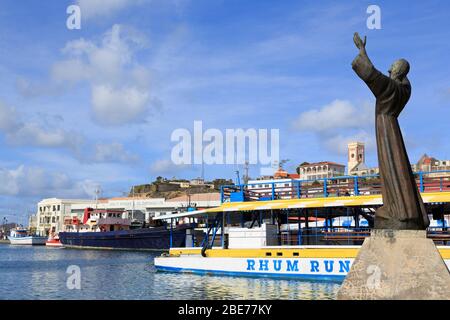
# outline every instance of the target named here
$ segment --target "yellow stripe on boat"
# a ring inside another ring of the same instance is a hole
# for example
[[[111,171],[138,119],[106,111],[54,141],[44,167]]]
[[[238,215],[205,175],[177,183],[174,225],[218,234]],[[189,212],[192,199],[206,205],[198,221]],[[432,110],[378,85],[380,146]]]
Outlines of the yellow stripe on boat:
[[[209,257],[222,258],[226,257],[231,258],[260,258],[264,257],[269,258],[292,258],[290,257],[299,258],[356,258],[360,247],[356,246],[352,247],[348,246],[339,246],[327,247],[325,246],[321,248],[314,247],[280,248],[275,248],[245,249],[228,249],[214,248],[206,251],[206,256]],[[169,252],[170,256],[193,255],[201,255],[201,248],[173,248]],[[437,247],[443,259],[450,259],[450,247],[440,246]]]

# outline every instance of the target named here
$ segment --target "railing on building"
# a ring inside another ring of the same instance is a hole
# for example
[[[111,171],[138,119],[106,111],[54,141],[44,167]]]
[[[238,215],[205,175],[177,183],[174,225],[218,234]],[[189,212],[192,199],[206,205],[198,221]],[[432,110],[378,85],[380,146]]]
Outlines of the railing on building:
[[[278,181],[235,185],[229,185],[221,186],[221,202],[255,201],[285,199],[315,198],[320,197],[337,197],[381,194],[381,183],[379,174],[359,176],[344,176],[311,180],[298,180],[294,179],[289,182],[276,182]],[[428,192],[437,192],[450,191],[450,170],[440,170],[438,171],[420,172],[414,173],[418,189],[421,193]]]

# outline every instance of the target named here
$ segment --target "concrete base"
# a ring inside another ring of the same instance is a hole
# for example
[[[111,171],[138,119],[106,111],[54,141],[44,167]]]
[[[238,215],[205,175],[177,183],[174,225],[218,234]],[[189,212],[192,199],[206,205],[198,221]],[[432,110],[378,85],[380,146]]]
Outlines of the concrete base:
[[[393,299],[397,300],[418,299],[422,300],[429,299],[450,300],[450,273],[432,240],[426,238],[426,231],[373,229],[371,237],[366,238],[351,268],[336,297],[340,300],[354,299],[365,300]]]

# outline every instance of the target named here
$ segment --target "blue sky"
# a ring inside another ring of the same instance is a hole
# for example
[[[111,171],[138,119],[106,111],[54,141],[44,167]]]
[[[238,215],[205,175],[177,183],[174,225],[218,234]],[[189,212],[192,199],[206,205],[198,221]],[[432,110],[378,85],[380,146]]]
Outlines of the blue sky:
[[[45,197],[91,198],[96,185],[100,185],[104,196],[120,196],[134,184],[151,182],[155,176],[194,178],[200,175],[200,166],[174,166],[169,159],[174,143],[170,141],[171,132],[179,128],[193,129],[194,120],[202,120],[204,128],[231,129],[237,128],[280,129],[280,159],[290,159],[286,167],[292,170],[301,162],[327,160],[346,163],[346,143],[351,140],[366,141],[368,165],[376,165],[373,128],[374,100],[367,89],[354,74],[350,65],[357,52],[352,40],[353,31],[368,36],[367,50],[376,67],[385,72],[395,59],[403,57],[411,62],[410,80],[413,87],[412,97],[400,120],[411,161],[415,163],[421,154],[428,153],[440,159],[450,159],[450,149],[446,133],[450,110],[450,79],[448,61],[450,26],[448,1],[337,1],[129,0],[14,1],[1,0],[0,8],[0,214],[14,221],[33,211],[38,200]],[[217,177],[234,178],[235,165],[214,165],[205,167],[205,178],[212,179]],[[72,4],[80,4],[82,16],[81,30],[68,30],[66,8]],[[381,30],[367,30],[367,8],[372,3],[381,7]],[[258,166],[251,166],[250,173],[255,177],[259,172]]]

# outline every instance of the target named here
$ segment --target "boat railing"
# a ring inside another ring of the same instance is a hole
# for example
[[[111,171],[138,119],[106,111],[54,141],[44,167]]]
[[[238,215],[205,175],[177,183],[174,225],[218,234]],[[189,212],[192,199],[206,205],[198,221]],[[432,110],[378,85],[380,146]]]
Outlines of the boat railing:
[[[283,179],[267,182],[263,181],[249,184],[227,185],[221,186],[221,199],[222,203],[227,202],[259,201],[268,200],[334,197],[356,196],[363,195],[376,195],[381,194],[381,182],[379,174],[372,174],[363,176],[345,176],[326,178],[311,180],[289,179]],[[439,192],[450,191],[450,170],[440,170],[436,171],[418,172],[414,173],[418,190],[422,193],[429,192]]]
[[[283,230],[272,236],[268,235],[261,237],[257,235],[253,235],[248,232],[242,235],[242,243],[247,244],[255,240],[261,240],[261,247],[265,245],[276,246],[288,246],[327,245],[361,245],[370,234],[372,229],[368,227],[346,227],[339,226],[335,227],[303,227],[299,229],[289,230]],[[436,245],[450,245],[450,228],[446,227],[429,227],[427,231],[427,237],[433,240]],[[209,247],[222,247],[227,248],[228,239],[228,235],[218,232],[209,237]],[[202,248],[208,239],[205,233],[200,232],[195,235],[194,247]],[[239,236],[234,235],[235,242]],[[250,231],[252,229],[246,228]]]

